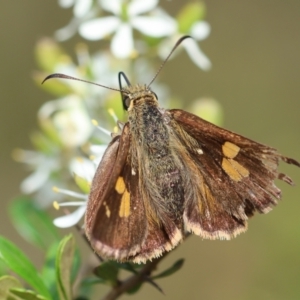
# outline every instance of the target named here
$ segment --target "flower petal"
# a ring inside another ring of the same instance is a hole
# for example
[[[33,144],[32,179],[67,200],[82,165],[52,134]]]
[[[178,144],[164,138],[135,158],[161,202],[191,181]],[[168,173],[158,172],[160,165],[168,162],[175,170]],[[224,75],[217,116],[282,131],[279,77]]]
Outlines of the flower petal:
[[[90,148],[91,152],[94,154],[94,158],[92,159],[94,164],[95,169],[96,169],[101,161],[104,154],[107,148],[107,145],[92,145]]]
[[[97,156],[103,156],[104,153],[107,147],[107,145],[91,145],[90,147],[90,151]]]
[[[99,18],[89,21],[85,22],[81,25],[79,27],[79,32],[81,36],[89,40],[95,40],[102,39],[115,31],[120,23],[120,21],[117,17],[111,16],[112,17],[107,17]]]
[[[53,205],[53,201],[55,201],[55,200],[59,202],[64,200],[65,198],[64,194],[53,193],[52,187],[59,182],[55,181],[54,183],[54,179],[50,177],[43,185],[43,186],[36,191],[34,195],[34,199],[33,200],[36,205],[43,210],[48,208],[49,206]]]
[[[78,17],[84,17],[88,12],[91,9],[92,5],[92,0],[78,0],[74,6],[73,11],[75,16]]]
[[[158,2],[158,0],[142,0],[144,1],[138,0],[134,0],[130,2],[128,9],[128,15],[132,17],[133,16],[147,12],[153,9],[157,6]]]
[[[192,37],[199,41],[204,39],[207,38],[210,33],[211,29],[210,25],[206,22],[204,21],[200,21],[202,22],[197,22],[191,27],[190,34]]]
[[[103,9],[116,15],[120,15],[121,11],[122,4],[122,0],[100,0],[100,4]]]
[[[36,170],[23,180],[20,187],[22,192],[26,194],[29,194],[34,192],[41,188],[47,181],[49,177],[51,170],[51,165],[54,166],[56,165],[50,160],[49,161],[45,160],[42,164],[38,166]]]
[[[133,44],[132,29],[130,25],[126,23],[122,23],[112,40],[111,45],[111,50],[114,55],[119,58],[125,58],[129,56],[132,52],[134,48]]]
[[[54,225],[61,228],[67,228],[76,225],[84,215],[86,209],[86,205],[84,205],[80,207],[73,212],[67,215],[60,217],[57,218],[53,220]]]
[[[26,194],[29,194],[34,192],[43,186],[47,180],[49,175],[43,172],[34,172],[23,180],[20,187],[22,192]]]
[[[91,182],[94,176],[95,172],[95,168],[94,163],[90,160],[82,157],[78,157],[73,159],[72,160],[69,167],[72,174],[73,173],[74,173],[87,181]]]
[[[66,8],[67,8],[71,7],[74,3],[75,0],[59,0],[58,3],[61,7]]]
[[[59,207],[66,206],[64,207],[77,206],[82,206],[86,204],[86,201],[82,202],[84,201],[73,201],[68,202],[62,202],[58,204]]]
[[[42,107],[39,112],[39,116],[41,121],[47,122],[52,125],[56,129],[57,135],[62,143],[68,147],[75,147],[83,144],[89,137],[93,130],[93,127],[90,121],[90,118],[87,112],[85,107],[79,97],[72,95],[67,97],[57,100],[46,102]]]
[[[55,31],[55,38],[59,41],[64,41],[70,38],[75,35],[76,32],[77,34],[77,30],[79,22],[80,21],[76,18],[73,18],[70,22],[69,24],[62,28]]]
[[[184,47],[188,54],[191,60],[200,68],[206,71],[210,69],[211,67],[211,63],[207,56],[203,53],[198,45],[195,40],[191,39],[187,39],[182,45]]]
[[[166,18],[156,17],[146,17],[142,16],[144,17],[136,17],[131,20],[131,23],[133,27],[141,32],[146,35],[154,37],[161,37],[173,34],[176,31],[177,25],[176,21],[170,17]]]

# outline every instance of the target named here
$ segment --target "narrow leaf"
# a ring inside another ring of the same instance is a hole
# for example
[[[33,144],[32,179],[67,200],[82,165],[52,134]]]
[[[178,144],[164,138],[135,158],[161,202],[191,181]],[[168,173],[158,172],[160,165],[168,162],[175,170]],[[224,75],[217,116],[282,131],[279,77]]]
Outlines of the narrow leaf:
[[[11,291],[11,295],[12,294],[21,298],[21,299],[28,300],[47,300],[46,298],[42,296],[37,294],[33,291],[20,288],[13,288],[9,291]]]
[[[81,280],[80,284],[79,289],[77,292],[78,295],[76,299],[81,299],[81,297],[87,297],[87,299],[90,299],[95,284],[101,284],[105,282],[101,279],[94,276],[92,277],[86,277]]]
[[[81,264],[81,259],[80,252],[78,248],[76,248],[74,252],[74,256],[72,265],[71,274],[71,282],[72,284],[75,280],[78,274]]]
[[[139,291],[141,287],[144,282],[140,283],[136,285],[132,288],[126,291],[127,294],[133,294]]]
[[[44,296],[48,299],[52,298],[45,285],[33,264],[30,261],[25,254],[12,243],[0,235],[0,257],[7,265],[11,270],[17,274],[23,279],[34,289],[40,294]]]
[[[15,278],[11,276],[2,276],[0,279],[0,299],[16,299],[13,297],[11,297],[10,289],[12,288],[16,288],[21,287],[21,283]]]
[[[75,243],[74,239],[72,235],[68,235],[60,242],[56,258],[56,270],[57,284],[62,298],[60,299],[70,300],[72,299],[71,294],[71,275],[74,252]]]
[[[56,255],[58,248],[59,243],[54,243],[48,250],[46,254],[45,261],[42,270],[41,275],[44,282],[54,299],[59,299],[59,293],[57,289],[56,278],[56,272],[55,267],[56,259]]]
[[[119,270],[118,265],[111,261],[108,261],[101,264],[101,265],[95,268],[94,272],[96,276],[114,285],[117,283],[118,277],[118,272]]]
[[[116,263],[116,264],[119,269],[122,269],[130,272],[136,274],[138,274],[138,270],[137,272],[135,268],[134,269],[135,265],[131,263]]]
[[[9,209],[10,216],[15,226],[20,234],[29,242],[39,247],[46,249],[55,241],[59,241],[59,235],[57,229],[53,224],[52,219],[43,211],[38,208],[29,197],[23,196],[14,199],[10,206]]]
[[[183,266],[184,260],[185,259],[179,259],[179,260],[175,262],[172,266],[159,274],[151,277],[152,280],[156,279],[166,277],[171,275],[179,270]]]

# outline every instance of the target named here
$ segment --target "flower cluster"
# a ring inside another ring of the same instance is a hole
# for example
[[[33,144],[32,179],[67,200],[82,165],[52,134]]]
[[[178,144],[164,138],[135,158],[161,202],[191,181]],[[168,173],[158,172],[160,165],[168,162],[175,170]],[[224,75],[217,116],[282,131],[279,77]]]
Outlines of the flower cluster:
[[[158,0],[135,0],[131,1],[117,0],[99,0],[100,6],[93,6],[91,1],[84,1],[80,0],[74,1],[60,0],[60,5],[64,7],[74,5],[74,17],[70,23],[64,28],[57,31],[56,35],[61,41],[70,38],[77,30],[84,39],[92,41],[103,40],[110,36],[110,45],[111,53],[116,57],[122,59],[134,56],[137,53],[146,52],[148,49],[143,39],[137,40],[134,39],[134,31],[139,32],[143,37],[153,39],[159,39],[164,38],[168,42],[161,42],[158,51],[164,60],[166,49],[170,48],[178,38],[184,35],[190,35],[194,38],[183,45],[189,56],[196,65],[204,70],[209,70],[211,66],[210,61],[202,51],[196,41],[201,41],[207,38],[210,32],[210,27],[208,23],[202,20],[204,12],[204,5],[200,2],[187,4],[181,11],[178,16],[174,18],[167,14],[163,9],[158,6]]]

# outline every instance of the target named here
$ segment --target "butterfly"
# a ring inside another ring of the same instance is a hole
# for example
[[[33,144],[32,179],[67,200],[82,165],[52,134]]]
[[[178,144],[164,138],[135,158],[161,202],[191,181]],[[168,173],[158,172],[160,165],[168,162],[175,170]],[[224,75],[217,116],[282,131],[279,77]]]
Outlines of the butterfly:
[[[273,183],[276,178],[293,185],[292,179],[277,170],[280,161],[300,167],[300,162],[282,155],[275,149],[261,144],[215,125],[195,115],[180,109],[167,110],[160,107],[157,96],[148,85],[138,85],[132,86],[122,71],[118,77],[124,77],[128,87],[121,88],[123,106],[127,111],[129,120],[125,123],[119,122],[119,134],[112,134],[112,139],[108,146],[98,167],[92,182],[85,218],[85,231],[93,249],[102,257],[119,261],[131,261],[137,263],[143,263],[158,257],[176,247],[190,232],[204,239],[230,239],[247,230],[247,221],[255,212],[267,213],[276,205],[281,196],[281,190]],[[52,74],[44,80],[55,77],[79,80],[63,74]],[[180,43],[189,36],[184,36],[176,44],[166,60]]]

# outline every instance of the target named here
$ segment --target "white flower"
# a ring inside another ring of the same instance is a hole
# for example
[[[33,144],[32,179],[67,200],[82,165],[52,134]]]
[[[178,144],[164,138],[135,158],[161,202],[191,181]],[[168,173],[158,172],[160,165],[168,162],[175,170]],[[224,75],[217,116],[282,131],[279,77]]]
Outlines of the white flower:
[[[93,2],[92,0],[59,0],[59,5],[64,8],[68,8],[72,6],[74,6],[73,10],[74,16],[79,17],[81,17],[88,13],[91,9]]]
[[[20,187],[22,192],[26,194],[30,194],[35,192],[39,189],[43,187],[49,179],[51,173],[57,170],[58,168],[58,163],[56,159],[45,156],[39,153],[37,153],[37,157],[40,157],[40,160],[38,164],[31,164],[31,167],[35,165],[37,167],[36,168],[33,173],[32,173],[27,177],[23,180]]]
[[[40,152],[24,150],[20,149],[16,149],[13,153],[13,157],[16,161],[24,163],[28,166],[28,168],[34,171],[22,181],[20,187],[22,193],[26,194],[30,194],[35,193],[34,201],[40,208],[44,208],[54,201],[53,194],[51,191],[52,186],[57,183],[51,176],[51,175],[59,170],[59,161],[56,157],[50,156]]]
[[[163,16],[154,13],[150,16],[139,16],[152,10],[157,6],[158,0],[134,0],[125,6],[124,0],[100,0],[103,9],[113,14],[114,15],[101,18],[98,18],[82,23],[79,28],[79,33],[85,38],[89,40],[97,40],[102,39],[111,34],[115,33],[112,39],[111,46],[111,50],[114,55],[119,58],[125,58],[132,54],[134,50],[133,32],[132,31],[133,28],[139,31],[145,35],[158,38],[172,34],[176,31],[177,25],[176,21],[166,14]]]
[[[85,212],[88,195],[74,192],[69,190],[61,189],[55,187],[53,190],[58,193],[73,197],[84,201],[64,202],[60,203],[54,202],[54,207],[58,209],[60,207],[78,207],[77,209],[67,215],[56,218],[53,221],[54,225],[61,228],[65,228],[73,226],[77,224],[83,216]],[[91,182],[95,172],[95,167],[92,161],[85,158],[74,158],[70,164],[70,172],[83,179],[89,183]]]
[[[87,195],[81,194],[66,190],[55,188],[54,190],[59,193],[67,195],[84,200],[84,201],[67,202],[61,203],[54,202],[54,207],[58,209],[61,207],[73,206],[78,207],[75,211],[64,216],[59,217],[54,219],[53,221],[54,225],[61,228],[65,228],[73,226],[77,224],[83,216],[85,212],[86,208],[87,199]]]
[[[91,182],[95,172],[95,167],[92,161],[88,159],[81,157],[76,157],[78,158],[73,158],[69,165],[70,172],[73,174],[75,174],[86,181],[90,183]],[[102,158],[101,156],[100,160]]]
[[[76,147],[81,145],[88,140],[93,130],[90,118],[80,98],[76,95],[73,95],[57,100],[50,101],[44,104],[39,111],[39,116],[41,123],[50,121],[53,125],[62,144],[68,147]]]
[[[84,215],[87,205],[88,195],[74,192],[69,190],[63,189],[54,188],[55,192],[66,195],[83,200],[84,201],[64,202],[60,203],[54,202],[54,207],[58,209],[60,207],[78,207],[77,209],[67,215],[58,217],[53,220],[54,225],[61,228],[65,228],[73,226],[77,224],[81,219]],[[81,157],[79,158],[74,158],[70,163],[69,167],[72,174],[74,174],[84,180],[88,183],[91,183],[97,167],[108,145],[103,145],[97,146],[93,145],[89,148],[94,157],[93,161]],[[97,126],[101,131],[110,136],[110,133],[106,130],[99,126]]]
[[[58,209],[60,207],[78,207],[77,209],[67,215],[58,217],[53,220],[54,225],[61,228],[65,228],[73,226],[77,224],[81,219],[84,215],[86,208],[88,197],[88,195],[74,192],[69,190],[61,189],[55,187],[54,190],[55,192],[73,197],[84,201],[64,202],[58,203],[54,201],[54,207]],[[74,158],[70,164],[70,172],[83,179],[90,184],[94,175],[96,169],[94,163],[90,160],[83,158]]]
[[[76,201],[77,202],[61,203],[60,206],[78,206],[80,207],[73,212],[64,216],[59,217],[54,219],[53,221],[54,225],[60,228],[67,228],[76,225],[84,215],[86,208],[86,202],[82,202]]]
[[[204,70],[209,70],[211,67],[211,63],[207,56],[203,53],[201,49],[195,41],[201,41],[207,38],[210,33],[211,28],[210,27],[210,26],[207,22],[203,21],[199,21],[194,24],[191,28],[189,34],[194,38],[188,40],[183,43],[183,46],[187,52],[192,61],[200,68]]]
[[[96,16],[99,10],[98,6],[93,6],[93,1],[91,0],[59,0],[59,5],[64,8],[68,8],[72,6],[74,6],[73,8],[73,12],[74,16],[67,26],[64,27],[56,31],[55,36],[59,41],[63,41],[68,39],[72,37],[77,31],[79,25],[84,21],[92,18]]]

